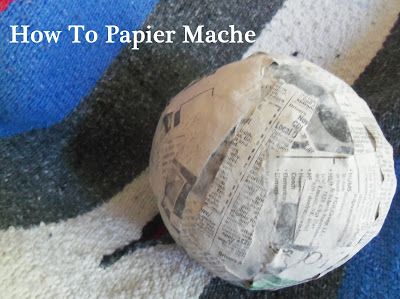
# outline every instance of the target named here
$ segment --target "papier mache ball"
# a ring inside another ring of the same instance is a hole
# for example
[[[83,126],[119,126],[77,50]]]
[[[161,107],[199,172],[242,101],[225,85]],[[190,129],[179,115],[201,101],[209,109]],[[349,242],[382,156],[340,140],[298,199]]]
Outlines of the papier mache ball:
[[[395,191],[396,182],[391,147],[383,135],[367,104],[343,81],[312,63],[290,57],[258,53],[246,59],[223,66],[214,73],[193,83],[172,99],[162,114],[154,137],[150,162],[150,181],[158,202],[160,213],[171,235],[187,253],[214,274],[232,283],[251,289],[278,289],[316,279],[345,263],[372,239],[381,229]]]

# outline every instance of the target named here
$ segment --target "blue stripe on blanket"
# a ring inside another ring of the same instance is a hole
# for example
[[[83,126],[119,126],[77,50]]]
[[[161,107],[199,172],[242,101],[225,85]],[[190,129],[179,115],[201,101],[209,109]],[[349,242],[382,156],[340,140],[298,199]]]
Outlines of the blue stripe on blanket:
[[[111,1],[107,0],[71,1],[64,0],[54,1],[39,0],[29,1],[21,1],[17,0],[10,5],[6,11],[0,14],[0,83],[0,138],[35,128],[43,128],[60,121],[88,94],[107,67],[111,63],[122,47],[121,43],[105,44],[105,24],[117,24],[122,29],[133,30],[140,26],[158,0],[133,0]],[[58,44],[10,44],[11,34],[10,25],[26,25],[31,25],[30,30],[62,30]],[[86,43],[78,44],[71,43],[71,34],[67,29],[70,24],[83,24],[88,29],[96,30],[99,34],[98,42],[90,44]]]
[[[348,298],[398,298],[400,291],[400,216],[400,189],[398,185],[396,194],[384,225],[378,236],[368,244],[365,248],[346,264],[345,275],[339,293],[339,298],[347,299]],[[396,168],[397,180],[400,181],[400,159],[395,164]]]

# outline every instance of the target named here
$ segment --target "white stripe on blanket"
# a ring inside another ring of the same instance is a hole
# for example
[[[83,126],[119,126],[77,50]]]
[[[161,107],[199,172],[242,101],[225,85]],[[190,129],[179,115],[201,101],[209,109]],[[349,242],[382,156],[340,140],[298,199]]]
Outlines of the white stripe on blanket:
[[[60,223],[36,226],[30,229],[9,229],[0,233],[0,293],[2,298],[100,298],[122,297],[131,298],[145,297],[156,298],[178,298],[197,297],[211,277],[206,271],[190,259],[176,245],[163,245],[137,250],[131,254],[123,257],[114,264],[106,268],[98,266],[104,254],[110,254],[116,249],[140,237],[142,227],[158,213],[149,185],[147,171],[128,185],[107,203],[89,213]]]
[[[335,74],[349,84],[353,83],[363,71],[380,48],[398,16],[400,9],[400,0],[367,0],[363,1],[331,0],[307,1],[287,0],[271,21],[265,27],[257,40],[244,55],[244,58],[258,51],[290,55],[298,51],[298,57],[305,58],[319,65]]]

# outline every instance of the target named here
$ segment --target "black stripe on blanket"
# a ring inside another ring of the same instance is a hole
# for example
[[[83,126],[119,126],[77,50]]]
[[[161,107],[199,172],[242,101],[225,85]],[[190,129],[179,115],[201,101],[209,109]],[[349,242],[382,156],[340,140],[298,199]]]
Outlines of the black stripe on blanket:
[[[328,274],[323,278],[300,285],[276,291],[251,291],[238,287],[230,285],[219,278],[213,278],[208,286],[207,285],[199,298],[204,299],[232,298],[239,299],[269,299],[286,298],[290,299],[295,298],[297,299],[302,298],[306,299],[319,298],[337,298],[337,291],[339,287],[342,274],[342,270],[338,269]]]
[[[147,166],[152,139],[159,116],[167,101],[171,97],[193,80],[228,62],[239,59],[248,47],[248,44],[227,45],[220,44],[198,45],[180,44],[178,40],[172,45],[145,45],[138,51],[133,51],[127,48],[119,55],[92,92],[76,110],[63,122],[46,130],[38,130],[0,141],[0,228],[11,226],[27,226],[43,222],[47,223],[73,217],[89,210],[118,192]],[[202,24],[211,29],[221,29],[233,23],[242,30],[254,30],[258,33],[282,5],[283,0],[266,1],[262,0],[231,1],[227,0],[166,1],[161,0],[143,28],[148,24],[160,29],[167,30],[180,28],[182,24],[195,25]]]
[[[395,158],[400,154],[400,71],[398,66],[400,65],[400,19],[398,19],[390,34],[386,40],[383,46],[376,56],[365,70],[356,81],[353,86],[356,91],[362,98],[366,100],[376,118],[386,137],[393,147]]]

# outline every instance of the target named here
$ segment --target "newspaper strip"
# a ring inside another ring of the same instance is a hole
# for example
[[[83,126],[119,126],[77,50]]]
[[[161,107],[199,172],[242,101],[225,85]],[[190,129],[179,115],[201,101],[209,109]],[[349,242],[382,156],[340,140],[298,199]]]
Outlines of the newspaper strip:
[[[279,82],[273,86],[269,93],[264,97],[251,116],[244,120],[242,125],[235,137],[208,193],[205,202],[195,226],[201,233],[197,234],[198,240],[198,246],[236,264],[241,265],[249,247],[252,242],[253,234],[260,210],[267,197],[267,191],[263,177],[258,174],[262,171],[265,151],[287,151],[291,146],[296,136],[309,122],[316,106],[316,99],[305,94],[295,86]]]

